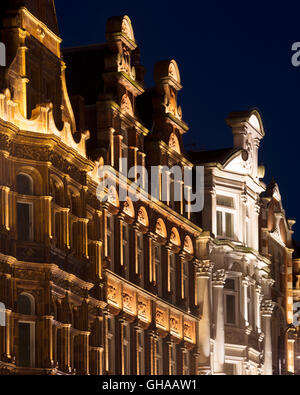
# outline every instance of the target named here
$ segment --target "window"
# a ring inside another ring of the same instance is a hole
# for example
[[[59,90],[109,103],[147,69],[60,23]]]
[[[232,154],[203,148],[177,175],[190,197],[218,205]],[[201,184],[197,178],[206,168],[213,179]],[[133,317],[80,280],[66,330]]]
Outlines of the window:
[[[139,375],[144,375],[145,373],[145,335],[143,330],[138,330],[137,335],[137,339],[138,345],[137,343],[138,362],[138,367]]]
[[[33,195],[33,183],[32,179],[29,175],[23,174],[18,174],[16,178],[17,193],[20,195],[25,195],[30,196],[28,195]]]
[[[158,338],[156,341],[156,374],[158,375],[162,375],[163,373],[163,339],[159,337]]]
[[[237,303],[238,301],[236,287],[236,280],[234,279],[226,279],[224,290],[225,314],[225,323],[228,325],[237,325],[237,312],[238,314]]]
[[[172,304],[176,304],[176,255],[172,253],[170,256],[170,282],[171,300]]]
[[[173,342],[169,347],[170,347],[170,375],[176,375],[177,373],[177,359],[176,350],[176,346]]]
[[[131,336],[131,328],[129,323],[125,323],[124,326],[124,337],[123,341],[124,353],[124,374],[126,375],[130,375],[131,373],[131,363],[130,365],[131,360],[130,356]]]
[[[115,330],[114,323],[115,325],[115,320],[113,316],[111,316],[107,318],[108,332],[108,337],[107,341],[108,345],[108,351],[107,349],[108,355],[108,369],[111,374],[115,373],[115,335],[114,337]]]
[[[157,286],[158,295],[161,295],[162,293],[162,288],[161,269],[161,246],[159,245],[155,245],[154,248],[154,266],[155,282]]]
[[[33,237],[32,219],[33,215],[33,210],[32,203],[18,202],[17,205],[17,224],[18,240],[25,241],[31,241]]]
[[[21,318],[18,323],[18,362],[19,366],[26,367],[34,367],[35,361],[35,322],[27,319],[27,317],[33,315],[35,312],[35,303],[34,299],[32,295],[26,294],[22,294],[18,296],[17,306],[17,310],[20,315],[27,316],[23,319]]]
[[[189,301],[189,264],[188,262],[184,262],[183,265],[183,295],[185,300]]]
[[[144,248],[143,243],[144,245],[144,240],[143,233],[139,233],[137,237],[137,255],[138,263],[137,261],[138,267],[138,274],[141,281],[141,286],[143,286],[144,274],[144,269],[143,271],[144,265],[144,259],[143,252]]]
[[[217,237],[225,237],[230,239],[234,238],[234,217],[235,211],[234,202],[233,198],[225,196],[217,196]]]
[[[125,275],[128,280],[129,278],[129,238],[128,225],[125,223],[123,223],[122,226],[122,233],[123,239],[122,237],[123,249],[123,265],[125,269]]]
[[[183,375],[190,375],[190,363],[191,365],[190,359],[190,355],[189,351],[185,349],[184,351],[183,349],[183,357],[182,355],[183,361]]]
[[[245,243],[246,241],[246,246],[251,246],[251,234],[250,219],[249,210],[247,207],[246,212],[246,224],[245,222],[246,228],[246,238]]]
[[[114,270],[114,236],[113,238],[114,232],[114,218],[112,215],[108,214],[107,217],[107,255],[110,259],[110,269],[113,270]]]

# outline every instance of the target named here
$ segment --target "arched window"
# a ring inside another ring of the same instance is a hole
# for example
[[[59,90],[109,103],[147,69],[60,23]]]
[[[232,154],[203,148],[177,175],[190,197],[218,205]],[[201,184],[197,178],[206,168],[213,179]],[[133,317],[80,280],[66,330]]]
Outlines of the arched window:
[[[34,367],[35,361],[35,322],[27,317],[35,314],[35,301],[33,296],[29,294],[23,293],[19,295],[17,303],[17,309],[18,313],[26,317],[20,319],[18,325],[18,365],[24,367]]]
[[[29,175],[21,173],[17,175],[16,179],[17,193],[21,195],[33,195],[33,181],[31,177]]]
[[[19,314],[28,315],[34,315],[35,311],[35,304],[33,296],[29,294],[23,293],[19,295],[18,299],[17,310]]]

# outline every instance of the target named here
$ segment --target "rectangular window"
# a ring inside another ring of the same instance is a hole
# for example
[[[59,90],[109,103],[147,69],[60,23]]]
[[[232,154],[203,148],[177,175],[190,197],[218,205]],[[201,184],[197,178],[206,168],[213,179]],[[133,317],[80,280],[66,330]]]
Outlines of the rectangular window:
[[[223,217],[222,212],[218,211],[217,214],[217,234],[218,236],[222,236],[223,234]]]
[[[224,290],[225,315],[225,323],[228,325],[237,325],[238,317],[238,305],[237,303],[238,299],[236,285],[237,284],[235,279],[226,279]]]
[[[123,224],[122,227],[123,245],[123,265],[125,269],[125,273],[126,279],[129,279],[129,243],[128,226],[127,224]]]
[[[32,239],[32,205],[29,203],[22,203],[18,202],[17,205],[17,222],[18,240],[25,241],[31,241]]]
[[[107,217],[107,257],[111,258],[110,259],[110,268],[113,272],[114,268],[114,218],[112,215],[108,214]]]
[[[19,323],[19,365],[23,367],[30,367],[31,365],[31,347],[30,349],[31,341],[31,325],[28,323]]]
[[[156,369],[157,375],[162,375],[163,373],[163,339],[159,337],[156,342]]]
[[[236,303],[235,299],[235,295],[231,295],[230,294],[226,295],[226,320],[227,324],[234,324],[236,323],[235,316],[236,318],[236,314],[235,307]]]
[[[171,254],[170,257],[170,284],[171,296],[171,300],[172,304],[176,304],[176,256],[175,254]]]
[[[217,196],[217,237],[225,237],[229,239],[234,239],[234,217],[235,211],[234,200],[232,197],[222,196]]]
[[[139,375],[144,375],[145,373],[145,340],[144,331],[142,330],[137,333],[138,345],[137,349],[138,355],[138,361],[139,371]]]
[[[143,287],[144,281],[143,283],[144,277],[144,244],[144,240],[143,233],[139,233],[137,239],[137,250],[138,268],[138,273],[141,284]]]
[[[155,245],[154,248],[154,264],[155,278],[155,282],[157,286],[158,295],[161,295],[162,293],[162,286],[161,267],[161,246],[159,245]]]
[[[177,365],[176,346],[177,345],[173,344],[171,345],[170,346],[170,358],[171,356],[170,365],[170,375],[176,375],[177,373]]]
[[[114,332],[115,334],[114,321],[114,317],[112,316],[108,317],[107,321],[108,329],[108,358],[109,372],[112,374],[116,373],[115,372],[115,337]]]
[[[128,323],[127,322],[124,326],[124,340],[123,344],[124,350],[124,374],[126,375],[130,375],[131,373],[130,354],[131,332],[130,329],[130,324]]]

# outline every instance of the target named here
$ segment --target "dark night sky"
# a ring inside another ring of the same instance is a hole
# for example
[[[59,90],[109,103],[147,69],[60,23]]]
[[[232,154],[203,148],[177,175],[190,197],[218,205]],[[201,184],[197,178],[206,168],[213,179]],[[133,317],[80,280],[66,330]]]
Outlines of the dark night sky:
[[[260,152],[260,162],[266,166],[266,182],[274,176],[279,185],[287,215],[298,220],[296,238],[300,239],[300,207],[298,203],[297,179],[300,153],[298,146],[300,141],[298,116],[300,107],[299,87],[300,69],[291,66],[292,43],[300,41],[300,2],[292,1],[279,2],[261,1],[211,1],[207,2],[186,0],[179,3],[170,1],[136,1],[64,0],[56,0],[56,6],[64,47],[104,42],[106,21],[109,16],[126,14],[131,18],[136,38],[141,49],[143,65],[147,68],[146,82],[148,87],[153,84],[153,72],[154,64],[157,60],[174,58],[179,64],[183,86],[179,101],[183,109],[184,120],[189,124],[190,130],[185,139],[185,144],[196,144],[198,148],[205,149],[223,148],[231,146],[232,142],[231,130],[227,127],[224,120],[229,112],[257,107],[261,112],[266,133]]]

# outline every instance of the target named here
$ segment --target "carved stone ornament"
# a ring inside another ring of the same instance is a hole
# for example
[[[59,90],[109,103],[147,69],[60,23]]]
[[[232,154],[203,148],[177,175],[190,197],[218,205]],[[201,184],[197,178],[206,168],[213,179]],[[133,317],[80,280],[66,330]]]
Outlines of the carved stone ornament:
[[[133,305],[132,307],[133,298],[132,296],[125,292],[124,291],[122,295],[123,299],[123,304],[124,308],[131,310],[132,310]]]
[[[271,300],[264,300],[261,305],[261,312],[262,316],[271,317],[273,313],[275,306],[275,302],[274,302]]]
[[[212,278],[213,286],[218,286],[223,287],[225,284],[226,277],[225,270],[223,269],[219,270],[218,270],[214,272],[213,271]]]
[[[117,301],[117,292],[116,287],[112,286],[113,285],[108,285],[107,290],[107,298],[112,301],[116,303]]]
[[[210,277],[212,272],[213,266],[213,264],[209,261],[201,261],[197,263],[197,276],[204,277]]]
[[[138,212],[138,218],[137,218],[139,223],[145,226],[147,226],[147,220],[145,216],[144,210],[141,207]]]
[[[171,331],[176,332],[174,333],[179,333],[178,329],[179,325],[178,319],[174,318],[176,317],[171,317],[170,320],[170,327]]]
[[[148,316],[147,315],[147,306],[143,301],[139,301],[138,304],[138,315],[144,317]]]
[[[132,116],[134,115],[133,113],[133,109],[132,104],[128,96],[126,95],[125,94],[122,98],[121,103],[121,109],[127,113]]]
[[[184,325],[184,337],[190,339],[192,339],[192,326],[186,323]]]
[[[162,311],[158,310],[156,312],[156,323],[160,326],[165,327],[165,323],[164,314]]]

